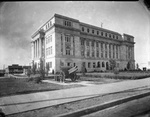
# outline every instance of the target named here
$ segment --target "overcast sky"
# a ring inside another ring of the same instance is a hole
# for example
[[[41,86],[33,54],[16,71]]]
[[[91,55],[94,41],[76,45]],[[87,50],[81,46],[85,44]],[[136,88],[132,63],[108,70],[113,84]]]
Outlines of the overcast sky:
[[[135,62],[139,64],[139,66],[148,66],[148,61],[150,61],[150,17],[149,13],[145,7],[139,2],[100,2],[96,1],[92,2],[92,1],[88,2],[88,1],[83,2],[79,1],[73,2],[69,1],[63,2],[54,1],[52,2],[5,2],[0,4],[0,70],[5,64],[5,66],[13,64],[28,65],[31,61],[31,35],[44,23],[49,19],[56,13],[77,19],[82,22],[90,24],[101,27],[101,22],[103,22],[103,28],[109,29],[120,33],[121,34],[126,33],[135,36]]]

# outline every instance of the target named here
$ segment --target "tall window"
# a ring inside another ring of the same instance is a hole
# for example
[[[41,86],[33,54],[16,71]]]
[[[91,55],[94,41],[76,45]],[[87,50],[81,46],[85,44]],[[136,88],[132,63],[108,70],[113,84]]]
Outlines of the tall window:
[[[89,29],[87,27],[87,31],[89,34]]]
[[[91,63],[89,61],[88,63],[88,68],[92,67],[91,66]]]
[[[52,62],[49,62],[49,68],[52,68]]]
[[[89,58],[90,54],[90,51],[88,49],[87,51],[87,55]]]
[[[94,30],[92,30],[93,35],[94,34]]]
[[[84,27],[82,27],[82,31],[84,32]]]
[[[103,43],[101,43],[101,56],[103,59]]]
[[[66,55],[70,55],[70,49],[66,49]]]
[[[94,41],[92,41],[92,47],[94,47]]]
[[[97,57],[99,57],[99,51],[97,49]]]
[[[81,45],[84,45],[84,40],[81,39]]]
[[[87,39],[86,44],[88,47],[89,45],[89,41]]]
[[[115,58],[115,46],[113,44],[113,58]]]
[[[70,37],[69,35],[65,35],[65,41],[67,42],[71,42]]]
[[[107,44],[105,44],[105,58],[107,58]]]
[[[111,34],[109,34],[110,39],[111,38]]]
[[[97,67],[96,66],[94,61],[93,64],[93,68]]]
[[[103,36],[103,32],[101,32],[101,36]]]
[[[97,31],[97,35],[99,35],[99,31]]]
[[[105,65],[103,61],[102,63],[102,67],[105,67]]]
[[[111,58],[111,45],[109,43],[109,58]]]

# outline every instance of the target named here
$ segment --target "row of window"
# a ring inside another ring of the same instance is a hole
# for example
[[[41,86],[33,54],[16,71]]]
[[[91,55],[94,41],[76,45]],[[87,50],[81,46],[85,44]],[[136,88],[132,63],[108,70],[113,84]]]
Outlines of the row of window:
[[[115,58],[115,54],[117,55],[116,56],[117,60],[119,57],[119,53],[118,55],[119,51],[119,46],[115,45],[117,46],[114,45],[113,44],[111,49],[111,44],[108,45],[108,49],[107,46],[107,44],[103,43],[97,43],[95,44],[98,45],[100,44],[101,46],[100,47],[102,48],[99,48],[99,46],[96,47],[98,48],[94,48],[92,45],[91,55],[92,53],[91,57],[95,57],[95,53],[96,55],[96,57],[100,57],[100,53],[101,54],[101,58],[108,58],[109,55],[109,58]],[[90,50],[88,46],[87,45],[87,50],[86,48],[87,52],[85,53],[85,48],[83,45],[83,41],[81,41],[81,46],[82,44],[81,49],[81,56],[85,56],[85,54],[87,55],[87,57],[90,57]],[[104,53],[104,47],[105,49],[105,56]],[[115,53],[115,49],[116,49],[116,53]],[[96,49],[96,53],[95,50],[94,49]],[[112,56],[111,54],[112,51]]]
[[[52,22],[50,20],[46,25],[46,30],[50,28],[52,26]]]
[[[46,40],[46,44],[47,44],[51,42],[52,42],[52,35],[48,35],[50,36],[47,36]]]
[[[87,29],[84,27],[83,26],[81,30],[83,31],[81,32],[85,32],[93,34],[98,35],[105,37],[106,37],[114,39],[119,39],[119,37],[120,36],[109,33],[105,32],[101,32],[97,30],[87,28]]]
[[[72,22],[70,21],[64,20],[64,25],[70,27],[72,26]]]
[[[52,68],[52,62],[46,62],[46,69]]]
[[[53,49],[52,51],[52,46],[51,46],[47,48],[46,49],[46,56],[51,55],[53,52],[52,53]]]

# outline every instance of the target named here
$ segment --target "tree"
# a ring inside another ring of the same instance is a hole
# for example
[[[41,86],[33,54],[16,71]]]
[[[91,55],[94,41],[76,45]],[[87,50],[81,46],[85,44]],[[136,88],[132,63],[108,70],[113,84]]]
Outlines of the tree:
[[[114,69],[116,66],[116,61],[112,59],[109,60],[111,70],[115,70]]]
[[[31,73],[31,69],[29,67],[27,70],[27,76],[30,77]]]
[[[139,67],[138,62],[136,65],[136,68],[138,71]]]
[[[128,62],[127,65],[127,70],[130,70],[130,62]]]
[[[36,64],[33,63],[32,68],[32,74],[35,74],[36,72]]]
[[[40,76],[42,79],[46,76],[45,75],[44,62],[41,58],[40,60],[40,69],[39,70]]]
[[[46,73],[48,77],[49,68],[49,64],[47,62],[46,67]]]

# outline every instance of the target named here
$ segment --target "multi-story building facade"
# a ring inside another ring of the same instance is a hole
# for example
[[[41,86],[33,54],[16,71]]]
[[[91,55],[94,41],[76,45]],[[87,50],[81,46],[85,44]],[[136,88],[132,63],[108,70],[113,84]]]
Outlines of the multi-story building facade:
[[[45,66],[49,65],[50,71],[50,73],[53,69],[55,71],[59,71],[61,66],[78,66],[78,71],[82,71],[81,70],[83,66],[88,70],[86,71],[91,71],[98,70],[96,71],[105,70],[109,70],[110,68],[110,59],[111,59],[115,60],[119,69],[124,69],[128,67],[126,66],[130,67],[127,69],[134,69],[135,67],[134,52],[134,44],[135,44],[133,36],[126,34],[122,35],[116,32],[99,27],[80,22],[79,20],[56,14],[36,31],[32,36],[32,42],[31,40],[32,48],[32,62],[36,65],[36,69],[40,67],[40,57],[44,62]]]

